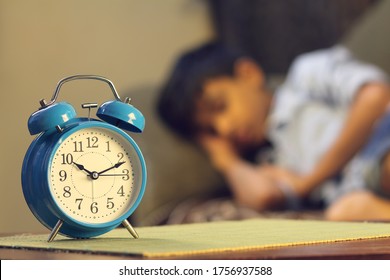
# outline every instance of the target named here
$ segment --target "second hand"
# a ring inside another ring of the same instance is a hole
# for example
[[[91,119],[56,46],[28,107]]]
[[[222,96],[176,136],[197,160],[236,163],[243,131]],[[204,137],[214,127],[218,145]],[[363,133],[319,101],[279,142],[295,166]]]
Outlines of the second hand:
[[[92,180],[92,203],[94,203],[94,181],[96,180]]]

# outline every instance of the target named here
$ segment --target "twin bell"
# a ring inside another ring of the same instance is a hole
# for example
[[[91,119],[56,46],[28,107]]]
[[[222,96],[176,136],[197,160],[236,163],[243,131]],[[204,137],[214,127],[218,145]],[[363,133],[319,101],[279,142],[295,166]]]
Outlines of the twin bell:
[[[74,75],[62,79],[58,83],[52,98],[48,103],[43,99],[40,101],[41,107],[38,111],[34,112],[30,117],[28,121],[28,128],[31,135],[33,135],[56,128],[58,131],[62,131],[62,126],[69,121],[76,117],[76,112],[73,106],[66,102],[56,102],[61,88],[64,83],[75,80],[88,79],[103,81],[109,85],[116,100],[111,100],[104,103],[99,107],[96,114],[98,118],[110,124],[127,131],[139,133],[142,132],[145,126],[145,119],[140,111],[130,104],[130,98],[126,98],[123,102],[120,98],[112,82],[105,77],[93,75]],[[97,107],[98,105],[94,103],[83,104],[83,108],[88,108]]]

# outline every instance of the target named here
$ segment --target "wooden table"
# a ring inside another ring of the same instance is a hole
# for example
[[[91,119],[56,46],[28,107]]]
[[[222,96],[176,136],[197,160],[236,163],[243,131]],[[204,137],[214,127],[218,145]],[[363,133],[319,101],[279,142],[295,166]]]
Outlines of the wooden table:
[[[204,260],[215,259],[305,259],[303,260],[312,259],[350,259],[354,260],[363,259],[390,259],[390,238],[381,238],[379,239],[341,242],[299,246],[293,246],[269,249],[241,251],[232,253],[226,253],[200,254],[187,257],[180,257],[180,259],[200,259]],[[120,254],[104,254],[80,252],[69,252],[61,250],[52,251],[48,250],[22,248],[14,249],[0,247],[0,259],[42,259],[82,259],[95,260],[102,259],[106,260],[117,259],[143,259],[143,256]]]

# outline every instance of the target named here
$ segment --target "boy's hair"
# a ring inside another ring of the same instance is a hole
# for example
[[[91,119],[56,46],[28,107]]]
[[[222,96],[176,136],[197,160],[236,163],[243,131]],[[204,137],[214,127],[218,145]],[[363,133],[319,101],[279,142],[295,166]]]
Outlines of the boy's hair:
[[[209,79],[225,76],[234,76],[234,67],[236,60],[243,56],[242,53],[231,49],[220,43],[214,42],[202,46],[190,51],[179,57],[167,82],[161,91],[157,106],[158,113],[168,126],[184,138],[191,139],[195,136],[197,128],[194,121],[195,105],[196,98],[201,94],[204,83]]]

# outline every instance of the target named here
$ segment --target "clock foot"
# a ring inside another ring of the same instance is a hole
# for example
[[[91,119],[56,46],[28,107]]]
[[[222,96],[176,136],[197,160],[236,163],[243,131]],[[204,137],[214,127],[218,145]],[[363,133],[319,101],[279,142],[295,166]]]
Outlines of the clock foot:
[[[54,239],[58,233],[60,229],[63,224],[63,221],[62,220],[58,220],[58,221],[52,230],[47,241],[48,242],[50,242],[54,240]]]
[[[128,221],[126,218],[122,223],[122,224],[136,240],[137,238],[138,240],[139,236],[138,234]]]

